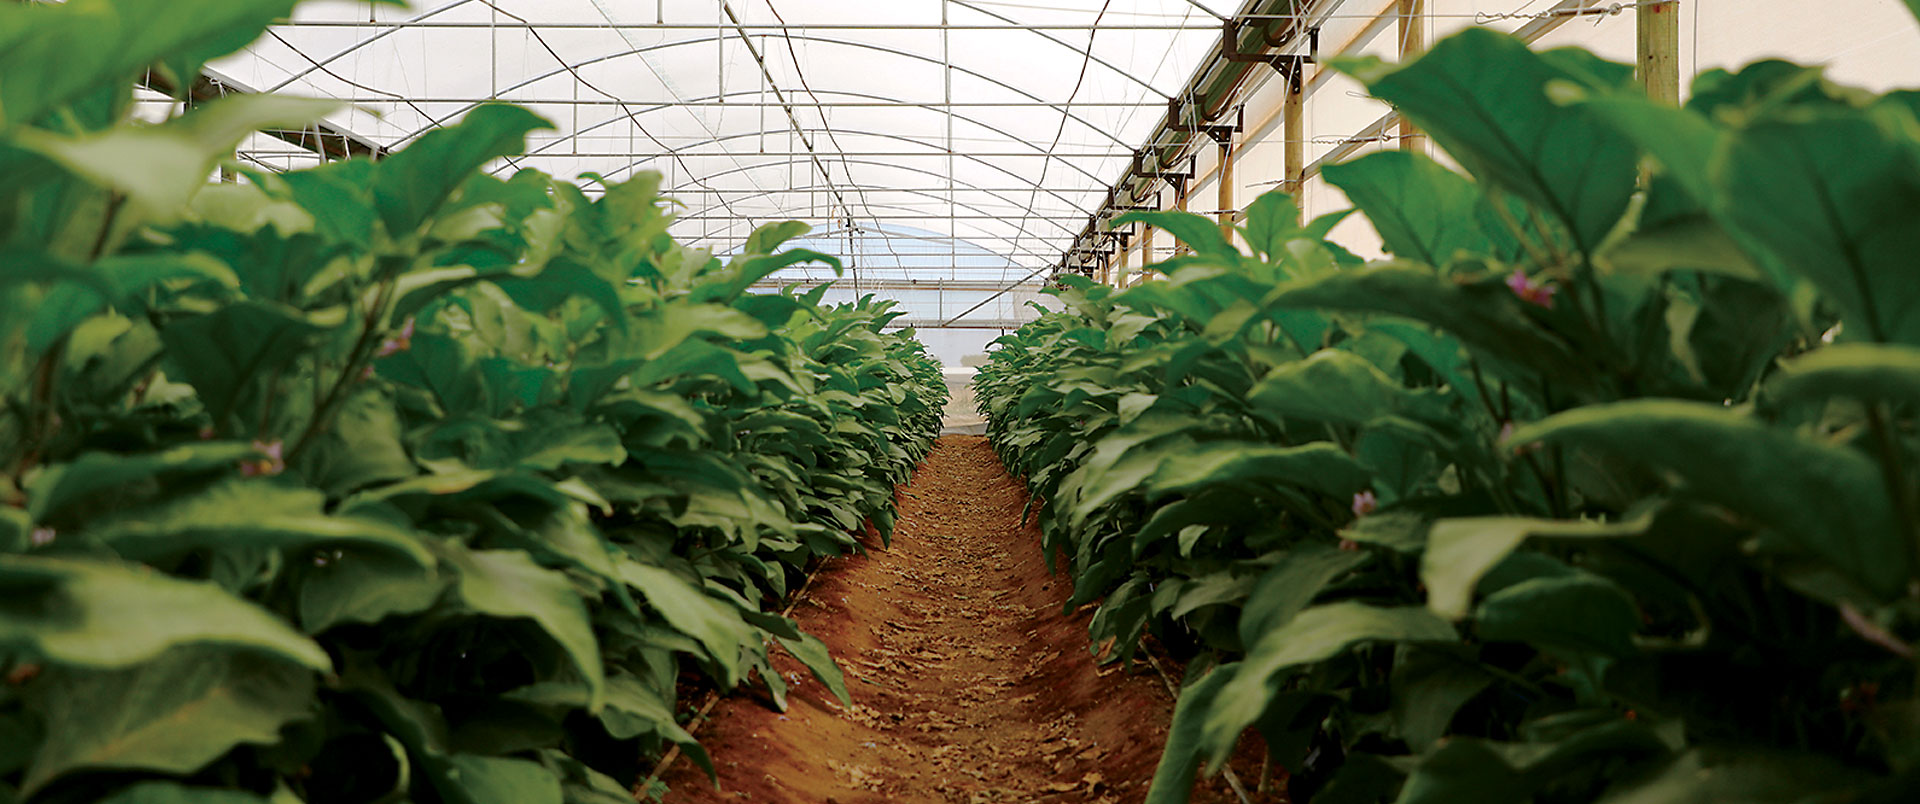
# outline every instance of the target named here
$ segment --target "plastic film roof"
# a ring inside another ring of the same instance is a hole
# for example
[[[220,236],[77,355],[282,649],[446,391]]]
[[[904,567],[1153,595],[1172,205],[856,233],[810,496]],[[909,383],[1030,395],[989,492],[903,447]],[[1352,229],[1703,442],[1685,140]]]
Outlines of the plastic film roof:
[[[330,123],[373,144],[393,149],[491,99],[520,103],[552,119],[559,131],[536,133],[528,155],[495,166],[503,173],[530,166],[567,178],[589,172],[620,180],[642,170],[659,171],[685,209],[673,232],[685,242],[726,252],[762,222],[793,218],[816,224],[814,243],[849,260],[867,291],[895,297],[929,281],[954,289],[956,302],[925,310],[925,321],[953,316],[990,294],[964,289],[1003,287],[1056,262],[1194,69],[1221,35],[1220,15],[1233,13],[1238,0],[423,0],[408,8],[353,2],[312,2],[245,52],[212,66],[213,74],[243,89],[342,98],[353,104]],[[281,141],[258,137],[240,157],[275,170],[298,167],[316,158]],[[1006,304],[988,303],[970,316],[1003,318]]]

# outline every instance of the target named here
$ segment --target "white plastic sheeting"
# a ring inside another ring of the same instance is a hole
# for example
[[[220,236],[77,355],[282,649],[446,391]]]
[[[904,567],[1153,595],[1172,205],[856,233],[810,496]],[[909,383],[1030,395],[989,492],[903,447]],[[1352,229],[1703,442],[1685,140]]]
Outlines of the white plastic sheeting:
[[[330,122],[373,143],[395,148],[491,99],[523,103],[550,118],[557,130],[536,135],[530,155],[496,165],[503,172],[532,166],[567,178],[590,172],[621,180],[640,170],[657,170],[686,209],[673,232],[685,241],[726,252],[757,224],[792,218],[816,224],[815,233],[798,244],[839,255],[850,267],[834,298],[870,294],[901,301],[908,323],[930,328],[956,318],[965,329],[926,330],[923,336],[950,365],[1033,313],[1026,303],[1167,107],[1220,36],[1220,16],[1240,9],[1240,0],[418,0],[409,8],[336,0],[316,0],[247,51],[213,66],[212,71],[242,88],[341,98],[353,104]],[[1920,85],[1920,33],[1900,0],[1681,0],[1682,83],[1698,71],[1772,57],[1829,63],[1834,79],[1878,89]],[[1311,163],[1344,144],[1388,111],[1326,65],[1335,54],[1397,56],[1396,25],[1373,23],[1395,0],[1324,0],[1312,7],[1322,29],[1320,63],[1309,68],[1306,158]],[[1280,83],[1265,68],[1244,96],[1248,126],[1236,165],[1234,197],[1242,204],[1280,180],[1283,140],[1277,113]],[[1427,0],[1429,43],[1474,24],[1513,30],[1556,0]],[[1635,35],[1633,3],[1593,2],[1620,13],[1570,20],[1544,37],[1540,46],[1583,45],[1615,60],[1632,61]],[[277,170],[313,163],[313,155],[262,136],[246,146],[241,157]],[[1215,149],[1198,145],[1194,210],[1211,209]],[[1345,208],[1339,192],[1315,179],[1301,191],[1309,215]],[[1377,239],[1363,220],[1351,218],[1335,234],[1363,254],[1377,253]],[[827,277],[818,267],[784,270],[774,282],[813,282]],[[1173,243],[1162,233],[1154,257],[1165,257]],[[1359,152],[1396,143],[1365,143]]]

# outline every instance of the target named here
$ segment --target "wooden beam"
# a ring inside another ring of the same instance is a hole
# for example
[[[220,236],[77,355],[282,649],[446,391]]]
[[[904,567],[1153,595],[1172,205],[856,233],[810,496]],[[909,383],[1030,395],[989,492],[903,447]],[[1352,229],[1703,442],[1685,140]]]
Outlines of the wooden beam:
[[[1305,178],[1305,145],[1308,135],[1304,123],[1304,110],[1306,94],[1302,80],[1297,76],[1287,81],[1283,112],[1282,135],[1284,139],[1284,180],[1282,187],[1298,201]]]
[[[1235,153],[1232,136],[1228,135],[1219,145],[1219,166],[1217,184],[1217,217],[1222,235],[1231,243],[1234,238],[1235,203],[1234,180],[1234,169]]]
[[[1399,16],[1400,60],[1402,64],[1415,60],[1426,51],[1425,20],[1425,0],[1399,0],[1398,5]],[[1425,138],[1420,135],[1416,126],[1410,121],[1402,118],[1399,128],[1399,148],[1408,151],[1425,151]]]
[[[1639,77],[1651,99],[1671,105],[1679,105],[1679,3],[1668,0],[1661,2],[1641,2],[1637,8],[1637,55]]]

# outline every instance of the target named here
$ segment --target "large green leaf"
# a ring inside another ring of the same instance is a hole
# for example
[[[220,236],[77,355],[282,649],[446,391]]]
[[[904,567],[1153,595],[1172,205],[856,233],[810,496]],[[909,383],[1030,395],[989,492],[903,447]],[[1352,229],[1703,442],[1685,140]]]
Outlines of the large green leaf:
[[[1827,794],[1847,795],[1841,792],[1865,781],[1861,773],[1815,754],[1763,751],[1709,746],[1686,751],[1669,762],[1656,774],[1615,784],[1600,801],[1604,804],[1788,804],[1836,799]]]
[[[1874,461],[1863,453],[1773,428],[1717,405],[1664,400],[1635,400],[1576,409],[1518,429],[1510,442],[1516,446],[1536,442],[1561,444],[1651,465],[1678,477],[1686,491],[1759,522],[1797,550],[1828,562],[1874,594],[1890,598],[1902,594],[1912,573],[1913,558]]]
[[[1478,608],[1474,618],[1478,634],[1485,640],[1525,642],[1566,657],[1584,655],[1622,657],[1636,653],[1632,638],[1640,624],[1640,614],[1631,599],[1615,582],[1591,573],[1576,573],[1555,577],[1539,577],[1519,582],[1492,594]]]
[[[1906,404],[1920,403],[1920,348],[1902,345],[1851,343],[1819,349],[1782,362],[1780,375],[1768,388],[1769,401],[1783,405],[1819,401],[1838,396],[1864,401],[1884,401]]]
[[[1202,741],[1207,714],[1213,709],[1216,696],[1228,680],[1234,677],[1237,664],[1226,664],[1218,667],[1182,691],[1176,704],[1165,745],[1146,798],[1146,804],[1185,804],[1188,800],[1204,748]]]
[[[1530,320],[1515,295],[1502,283],[1496,287],[1490,283],[1462,284],[1423,266],[1389,263],[1326,275],[1300,283],[1280,286],[1266,301],[1278,307],[1305,307],[1393,314],[1415,319],[1449,332],[1466,345],[1482,353],[1495,356],[1574,385],[1591,385],[1591,374],[1571,370],[1581,362],[1566,344]]]
[[[739,661],[741,647],[755,643],[757,632],[728,605],[710,596],[671,571],[633,560],[619,562],[618,571],[675,629],[699,641],[722,672],[722,685],[731,687],[743,677]]]
[[[1428,534],[1426,550],[1421,561],[1421,581],[1427,587],[1429,608],[1438,615],[1456,620],[1465,616],[1470,607],[1473,592],[1482,577],[1529,537],[1586,538],[1608,538],[1630,536],[1644,532],[1651,523],[1651,513],[1616,522],[1549,520],[1518,517],[1491,517],[1444,519],[1433,524]]]
[[[257,302],[242,302],[168,324],[160,332],[171,359],[185,380],[195,388],[217,425],[226,425],[229,416],[263,402],[272,390],[266,387],[277,370],[282,369],[305,355],[311,341],[326,330],[289,310]]]
[[[1453,627],[1422,607],[1379,608],[1357,602],[1343,601],[1305,609],[1280,628],[1266,632],[1249,650],[1241,666],[1221,690],[1205,721],[1204,743],[1216,763],[1222,759],[1244,729],[1256,721],[1275,692],[1273,676],[1289,668],[1330,658],[1358,643],[1382,641],[1428,643],[1452,642],[1458,639]]]
[[[312,715],[315,678],[309,670],[276,659],[228,650],[173,650],[150,662],[124,670],[106,671],[63,670],[33,688],[29,701],[49,728],[22,786],[29,794],[57,777],[79,768],[106,768],[188,775],[243,743],[272,744],[281,741],[280,727]]]
[[[12,127],[29,122],[56,107],[72,103],[98,87],[130,84],[142,70],[160,63],[191,66],[237,50],[255,41],[272,21],[289,16],[297,0],[77,0],[62,4],[10,4],[0,8],[0,126]],[[198,74],[173,77],[179,85],[196,78]]]
[[[1469,179],[1450,170],[1423,154],[1401,151],[1382,151],[1348,162],[1326,166],[1323,173],[1328,183],[1340,188],[1367,217],[1381,237],[1387,251],[1406,260],[1443,268],[1460,256],[1481,256],[1509,262],[1518,256],[1518,242],[1493,212],[1491,200]]]
[[[241,462],[265,457],[252,445],[230,442],[205,442],[179,445],[160,451],[140,454],[86,453],[72,461],[50,467],[37,476],[30,485],[28,512],[36,520],[44,520],[48,515],[106,492],[169,475],[235,469]]]
[[[294,550],[323,546],[334,549],[381,552],[410,562],[422,570],[433,566],[433,556],[412,532],[372,519],[325,515],[326,498],[318,491],[276,484],[235,479],[92,523],[89,534],[128,559],[157,560],[200,549],[268,548]]]
[[[472,110],[458,124],[430,131],[408,146],[379,164],[372,190],[375,207],[390,237],[400,238],[410,234],[428,220],[473,171],[497,158],[523,152],[527,135],[534,130],[553,128],[552,124],[524,108],[500,104],[484,104]]]
[[[1138,222],[1165,230],[1200,255],[1219,257],[1236,257],[1239,253],[1221,232],[1219,224],[1215,221],[1200,215],[1175,210],[1159,211],[1129,212],[1116,218],[1112,225],[1116,227]]]
[[[564,804],[560,780],[550,771],[538,763],[525,760],[457,753],[446,760],[444,777],[432,780],[445,797],[471,804]]]
[[[1371,555],[1358,551],[1342,551],[1322,544],[1304,544],[1281,555],[1277,563],[1260,577],[1241,612],[1238,626],[1242,643],[1249,646],[1257,644],[1267,632],[1285,625],[1311,604],[1313,600],[1330,582],[1367,561]]]
[[[1345,424],[1364,424],[1386,416],[1401,415],[1417,419],[1433,419],[1439,411],[1432,401],[1389,377],[1371,362],[1352,352],[1339,349],[1324,349],[1301,360],[1283,364],[1267,374],[1247,394],[1247,404],[1282,416]]]
[[[246,136],[262,128],[302,129],[335,108],[338,102],[276,95],[244,94],[216,100],[187,114],[156,126],[120,126],[98,133],[64,136],[35,131],[21,139],[26,145],[80,176],[121,193],[148,214],[171,217],[186,209],[194,193],[204,186],[218,159],[231,154]]]
[[[598,708],[605,693],[604,666],[587,611],[580,597],[565,574],[537,566],[526,553],[513,550],[472,551],[448,544],[443,555],[461,572],[454,589],[461,602],[478,613],[501,618],[526,618],[538,624],[569,657],[590,688],[590,708]]]
[[[260,650],[324,672],[333,666],[326,652],[270,613],[209,583],[178,580],[146,569],[97,561],[0,555],[0,635],[0,646],[57,664],[99,668],[121,668],[147,661],[174,646],[201,645]]]
[[[1920,151],[1912,145],[1913,113],[1890,102],[1872,109],[1816,113],[1758,122],[1732,133],[1713,174],[1723,202],[1713,206],[1720,220],[1760,263],[1779,277],[1802,277],[1810,281],[1841,309],[1851,337],[1920,345],[1920,283],[1911,282],[1912,255],[1920,252],[1920,230],[1904,224],[1920,213]]]
[[[160,781],[149,781],[135,784],[101,800],[99,804],[280,804],[280,800],[269,801],[244,791],[189,787],[174,782]]]
[[[1340,61],[1337,66],[1366,84],[1372,95],[1394,105],[1483,181],[1510,191],[1566,225],[1577,247],[1590,252],[1618,222],[1635,190],[1639,153],[1633,143],[1610,128],[1598,125],[1589,110],[1557,103],[1551,95],[1560,82],[1606,91],[1622,87],[1632,78],[1632,67],[1605,62],[1585,52],[1564,50],[1535,54],[1516,38],[1484,28],[1470,28],[1439,43],[1418,61],[1395,67],[1371,58]]]

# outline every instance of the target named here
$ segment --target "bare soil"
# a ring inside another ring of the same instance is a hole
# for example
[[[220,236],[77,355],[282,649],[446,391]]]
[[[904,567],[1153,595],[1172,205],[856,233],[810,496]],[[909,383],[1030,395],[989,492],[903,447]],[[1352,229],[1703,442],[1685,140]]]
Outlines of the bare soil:
[[[763,697],[741,695],[722,701],[698,735],[718,763],[719,789],[684,759],[668,771],[669,802],[790,802],[794,804],[984,804],[988,802],[1138,802],[1143,800],[1164,740],[1174,700],[1151,670],[1097,665],[1088,647],[1087,611],[1062,614],[1070,580],[1047,572],[1037,529],[1021,515],[1027,500],[1023,487],[1005,473],[983,437],[944,435],[911,483],[897,491],[901,519],[891,547],[828,562],[792,611],[802,628],[824,640],[844,670],[855,705],[849,712],[791,660],[780,669],[793,686],[788,712],[775,712]],[[1218,778],[1198,784],[1194,802],[1218,804],[1235,800]]]

